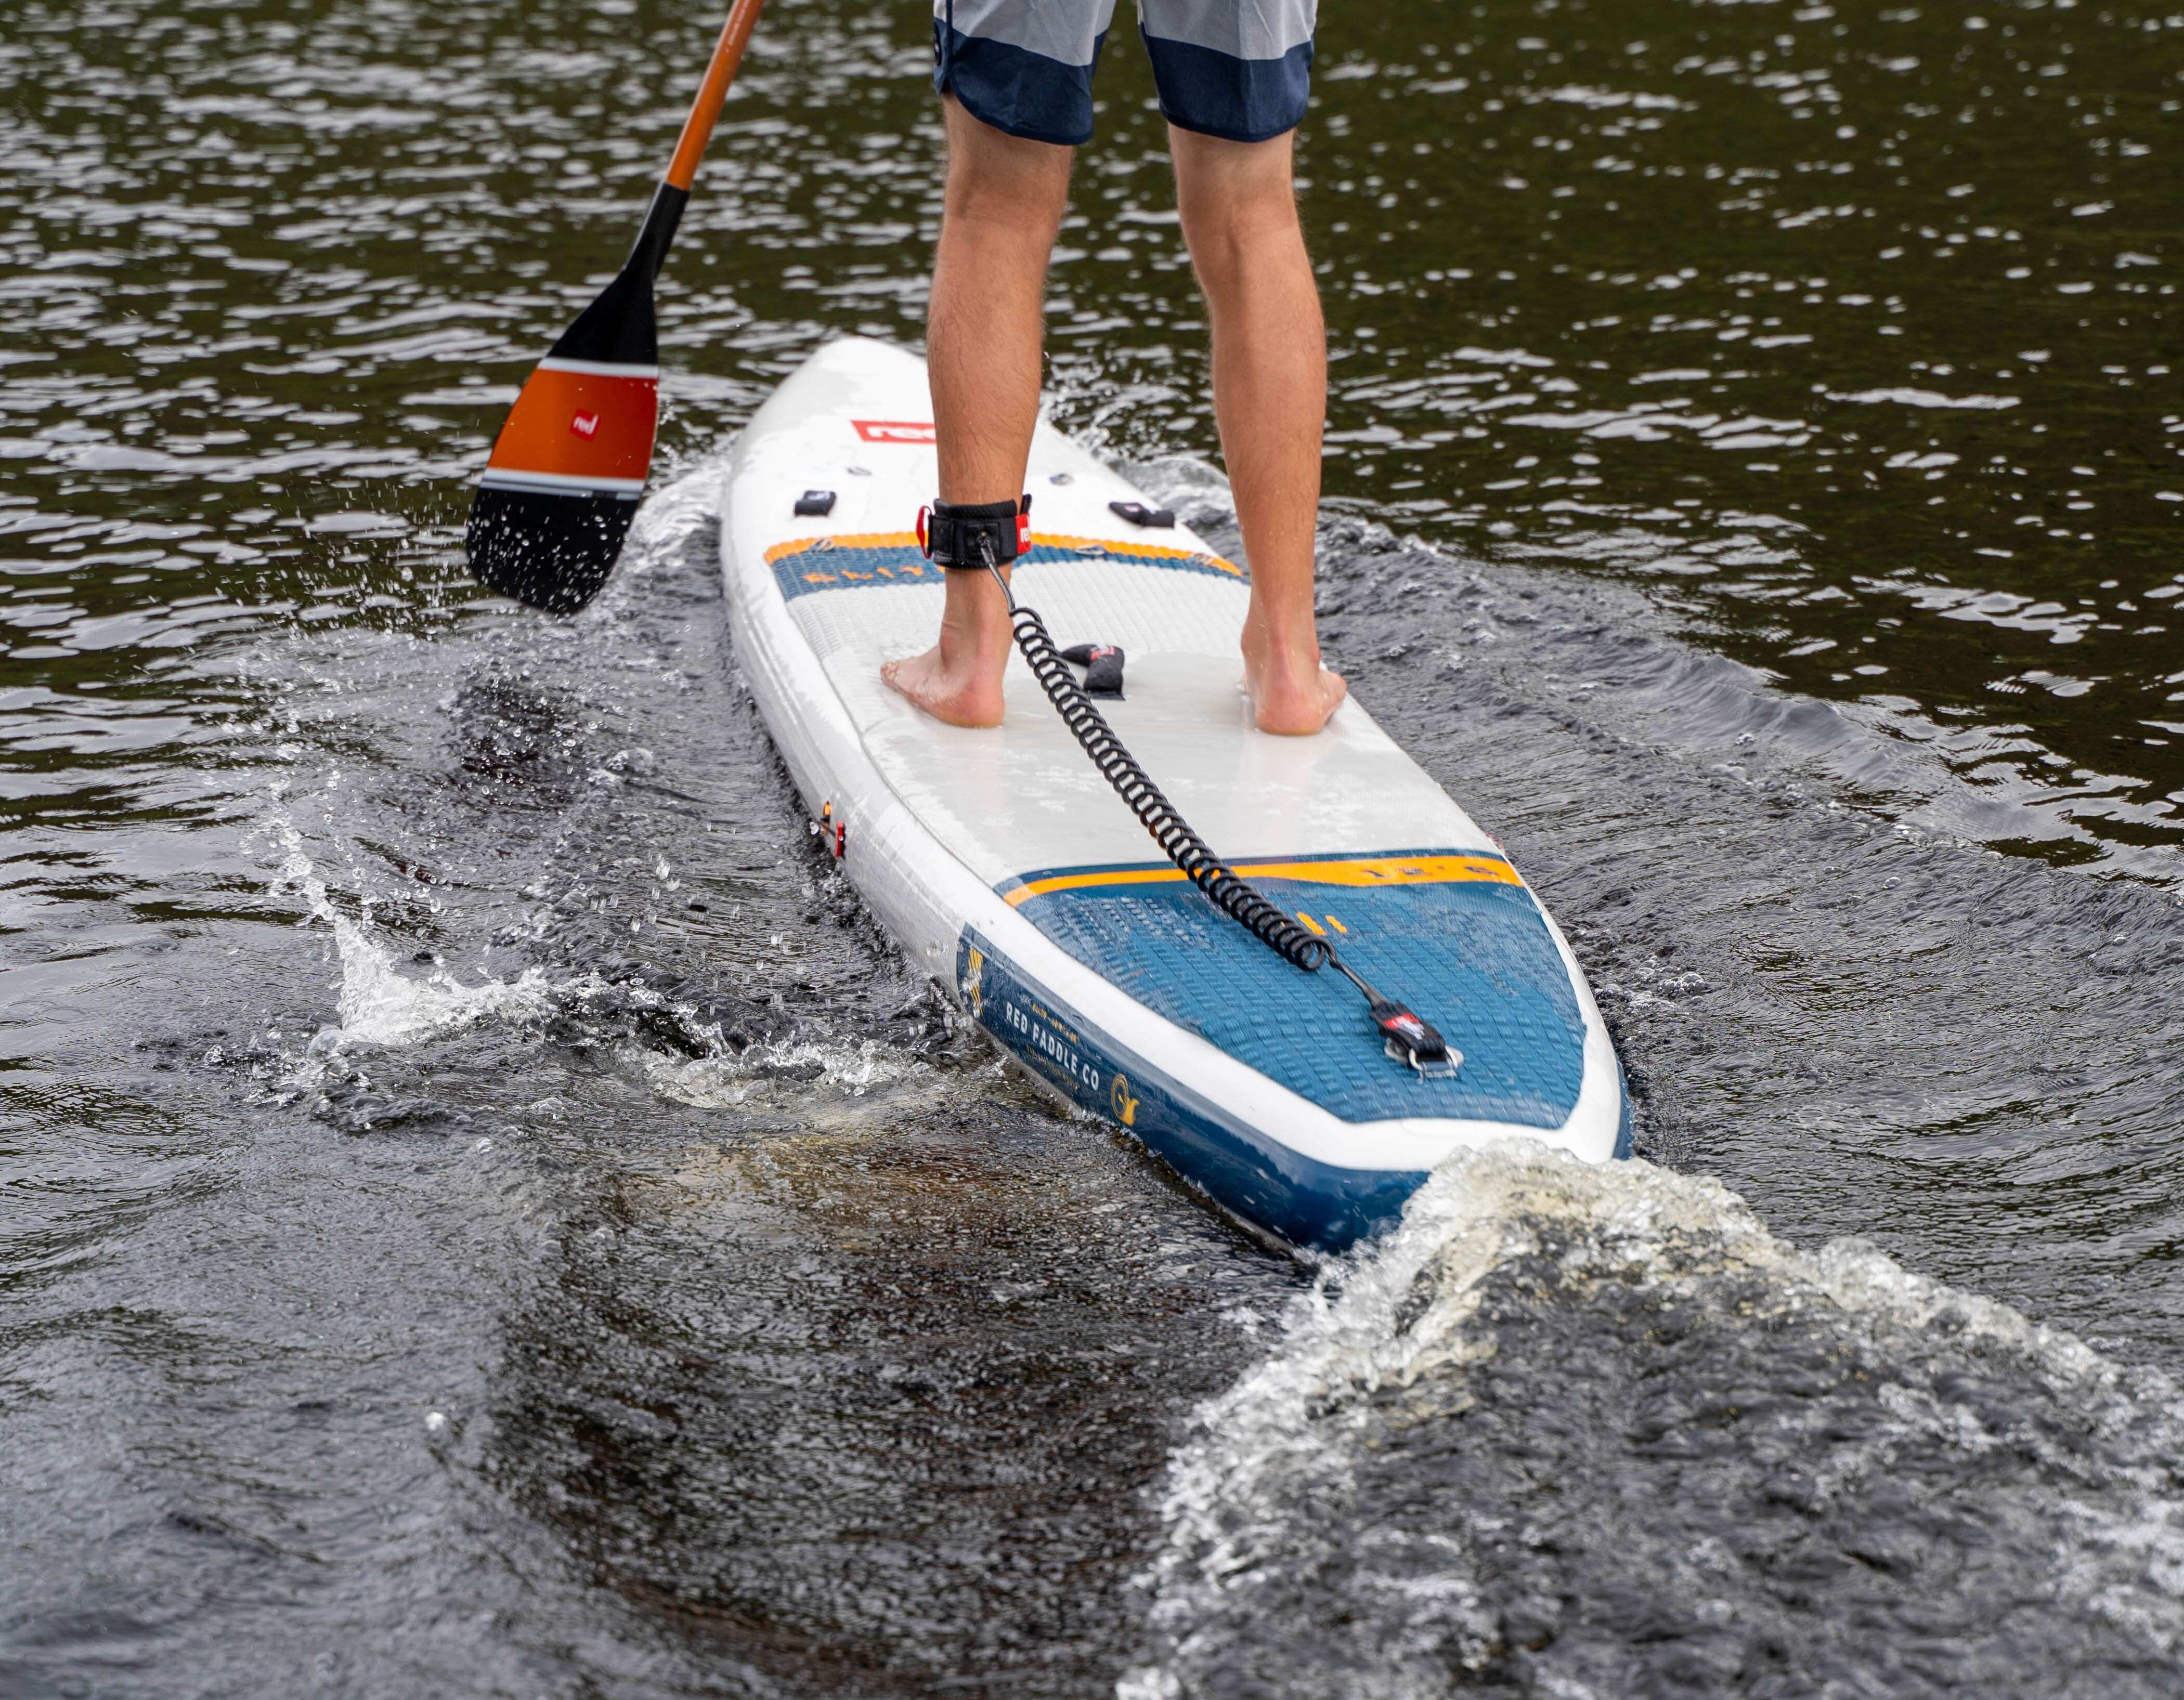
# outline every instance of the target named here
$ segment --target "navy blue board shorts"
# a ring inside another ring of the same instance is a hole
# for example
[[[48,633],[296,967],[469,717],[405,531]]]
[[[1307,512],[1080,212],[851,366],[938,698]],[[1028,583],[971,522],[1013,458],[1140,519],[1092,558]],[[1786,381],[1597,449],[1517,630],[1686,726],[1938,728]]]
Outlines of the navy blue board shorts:
[[[1178,128],[1239,142],[1266,141],[1293,129],[1304,117],[1308,96],[1318,0],[1139,0],[1139,29],[1150,58],[1163,114]],[[955,95],[972,116],[1012,136],[1058,145],[1079,146],[1093,136],[1092,79],[1112,17],[1115,0],[935,0],[935,88]]]

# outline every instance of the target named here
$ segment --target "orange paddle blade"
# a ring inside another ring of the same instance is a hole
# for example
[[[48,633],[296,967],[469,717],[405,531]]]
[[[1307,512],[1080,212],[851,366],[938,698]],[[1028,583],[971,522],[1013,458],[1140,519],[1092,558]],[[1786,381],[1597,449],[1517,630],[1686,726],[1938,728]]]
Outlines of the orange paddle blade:
[[[576,361],[549,356],[535,369],[503,426],[485,475],[486,482],[544,482],[605,492],[643,486],[657,428],[657,367]]]

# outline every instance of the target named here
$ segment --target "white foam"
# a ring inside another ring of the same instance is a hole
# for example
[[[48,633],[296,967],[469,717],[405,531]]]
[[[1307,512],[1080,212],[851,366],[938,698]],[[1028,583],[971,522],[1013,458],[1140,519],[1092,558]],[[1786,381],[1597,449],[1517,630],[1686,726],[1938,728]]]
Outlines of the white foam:
[[[665,1097],[699,1108],[743,1107],[775,1085],[787,1085],[801,1098],[825,1092],[854,1099],[911,1078],[932,1074],[928,1067],[869,1039],[852,1046],[837,1042],[793,1040],[755,1046],[738,1055],[680,1060],[647,1053],[639,1059],[651,1089]]]
[[[1334,1264],[1291,1308],[1273,1353],[1193,1415],[1192,1436],[1173,1457],[1159,1507],[1166,1538],[1141,1583],[1152,1595],[1150,1625],[1168,1657],[1125,1674],[1118,1700],[1175,1700],[1228,1625],[1252,1618],[1254,1594],[1298,1563],[1317,1536],[1303,1508],[1344,1504],[1375,1408],[1367,1395],[1485,1358],[1496,1350],[1492,1329],[1473,1326],[1487,1277],[1521,1258],[1552,1258],[1567,1292],[1599,1291],[1608,1283],[1684,1290],[1725,1274],[1755,1278],[1767,1308],[1808,1319],[1819,1314],[1908,1360],[1921,1353],[1920,1335],[1992,1342],[2100,1432],[2135,1431],[2139,1460],[2172,1452],[2184,1432],[2177,1388],[2153,1371],[2126,1370],[2066,1332],[2031,1322],[2008,1307],[1909,1272],[1869,1243],[1842,1239],[1808,1254],[1774,1236],[1740,1198],[1716,1182],[1634,1161],[1594,1167],[1526,1142],[1458,1153],[1416,1193],[1398,1230]],[[2110,1459],[2086,1492],[2063,1489],[2050,1508],[2071,1536],[2048,1574],[2055,1595],[2168,1654],[2184,1644],[2184,1504],[2164,1467]],[[1446,1651],[1485,1658],[1494,1624],[1478,1601],[1468,1553],[1446,1539],[1446,1549],[1393,1567],[1407,1588],[1430,1587],[1420,1616],[1407,1600],[1347,1692],[1390,1696],[1446,1692]],[[2085,1460],[2036,1435],[1995,1436],[1964,1407],[1941,1403],[1912,1375],[1877,1391],[1892,1420],[1866,1442],[1804,1460],[1824,1500],[1882,1475],[1907,1441],[1977,1452],[2004,1445],[2036,1454],[2053,1481],[2081,1483]],[[1430,1631],[1445,1662],[1403,1646],[1409,1627]],[[1372,1539],[1440,1540],[1428,1531],[1379,1531]]]
[[[301,896],[313,917],[332,929],[341,967],[335,1025],[321,1029],[310,1047],[315,1055],[346,1046],[401,1047],[448,1032],[489,1015],[544,1014],[571,987],[554,986],[534,967],[510,982],[490,979],[468,986],[438,967],[423,978],[411,978],[396,968],[392,953],[372,936],[368,923],[354,920],[338,911],[293,825],[282,820],[273,830],[286,852],[274,887]]]

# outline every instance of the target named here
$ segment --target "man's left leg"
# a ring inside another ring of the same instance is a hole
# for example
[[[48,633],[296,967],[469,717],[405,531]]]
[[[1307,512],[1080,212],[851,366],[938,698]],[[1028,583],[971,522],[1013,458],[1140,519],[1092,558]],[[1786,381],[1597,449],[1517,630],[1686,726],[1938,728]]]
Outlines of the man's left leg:
[[[1295,206],[1290,133],[1247,144],[1173,128],[1171,131],[1182,226],[1208,305],[1217,420],[1251,578],[1251,602],[1241,640],[1246,686],[1259,730],[1292,736],[1317,733],[1336,711],[1346,692],[1346,681],[1322,664],[1314,615],[1315,550],[1327,367],[1320,303]]]
[[[1013,136],[978,121],[951,95],[944,102],[950,160],[928,319],[928,369],[938,442],[939,498],[952,504],[1013,502],[1022,494],[1040,392],[1045,280],[1052,246],[1067,205],[1072,148]],[[952,725],[991,727],[1002,720],[1002,677],[1012,639],[1000,588],[983,572],[948,570],[939,641],[924,653],[883,666],[885,681],[928,714]]]

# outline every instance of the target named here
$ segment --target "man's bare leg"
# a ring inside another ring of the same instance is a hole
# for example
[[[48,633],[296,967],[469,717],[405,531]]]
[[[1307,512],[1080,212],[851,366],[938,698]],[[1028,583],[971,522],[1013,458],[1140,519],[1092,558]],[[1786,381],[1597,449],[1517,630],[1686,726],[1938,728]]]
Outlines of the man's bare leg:
[[[1320,305],[1294,201],[1291,135],[1258,143],[1238,143],[1170,127],[1182,225],[1210,310],[1215,411],[1252,579],[1251,603],[1242,643],[1246,684],[1260,730],[1296,736],[1318,732],[1345,697],[1345,681],[1322,666],[1313,614],[1315,539],[1326,386],[1326,354]]]
[[[1050,252],[1066,206],[1072,149],[1013,137],[973,119],[951,95],[944,100],[950,159],[928,320],[928,366],[939,449],[939,498],[956,504],[1013,501],[1022,494],[1040,390],[1045,280]],[[1002,677],[1011,642],[1005,600],[989,575],[950,570],[939,642],[922,654],[883,666],[884,680],[929,714],[952,725],[990,727],[1003,719]]]

